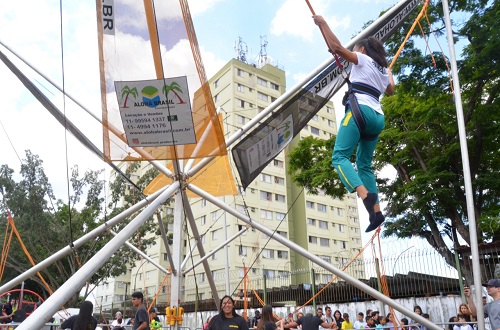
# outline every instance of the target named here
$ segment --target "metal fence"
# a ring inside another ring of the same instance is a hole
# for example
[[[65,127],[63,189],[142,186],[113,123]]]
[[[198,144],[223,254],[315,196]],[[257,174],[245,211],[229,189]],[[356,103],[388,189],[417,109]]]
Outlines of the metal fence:
[[[345,272],[378,290],[383,280],[387,282],[390,296],[394,298],[460,295],[461,288],[458,269],[471,271],[472,267],[472,260],[465,247],[458,253],[457,264],[451,265],[434,249],[418,249],[410,247],[405,249],[394,248],[393,251],[403,251],[386,255],[381,258],[368,258],[353,260],[347,255],[332,258],[333,265],[340,269],[346,267]],[[258,298],[265,299],[266,303],[276,306],[291,305],[301,305],[307,303],[314,294],[323,289],[316,299],[317,303],[338,302],[353,302],[373,299],[362,291],[338,278],[334,280],[334,275],[312,263],[310,269],[299,269],[275,272],[276,276],[269,277],[264,274],[248,273],[246,299],[251,307],[262,306]],[[486,280],[499,275],[495,275],[495,269],[500,272],[499,254],[500,250],[500,242],[480,246],[481,279]],[[229,287],[242,302],[246,295],[243,291],[243,279],[241,271],[230,271],[229,276]],[[196,291],[202,292],[207,284],[196,283],[192,281],[186,280],[182,293],[184,297],[192,296]],[[224,293],[226,289],[226,276],[221,271],[214,279],[218,292]],[[203,299],[198,301],[198,307],[205,311],[214,308],[210,299]],[[191,303],[185,302],[186,311],[190,311]]]

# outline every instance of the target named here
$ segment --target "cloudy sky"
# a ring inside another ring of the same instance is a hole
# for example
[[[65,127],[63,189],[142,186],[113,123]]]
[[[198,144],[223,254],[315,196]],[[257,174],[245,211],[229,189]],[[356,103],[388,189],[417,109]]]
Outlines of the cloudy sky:
[[[257,60],[261,47],[261,41],[265,35],[267,42],[267,54],[278,66],[286,71],[288,88],[294,85],[330,57],[318,28],[313,24],[310,12],[304,0],[194,0],[189,3],[208,78],[236,55],[235,46],[240,37],[248,49],[247,58],[249,63]],[[13,1],[3,3],[0,15],[0,41],[65,90],[99,118],[101,112],[95,3],[91,1],[65,1],[61,10],[59,1],[51,0],[38,1],[27,0],[21,5]],[[66,184],[66,151],[69,167],[78,164],[81,170],[107,168],[105,164],[85,148],[54,119],[23,86],[4,64],[0,62],[0,88],[2,92],[0,119],[0,164],[7,164],[18,173],[27,148],[44,160],[44,168],[59,198],[67,201]],[[395,4],[397,0],[355,0],[347,2],[336,0],[312,0],[311,4],[317,13],[325,17],[342,42],[346,43],[358,32],[366,21],[377,18],[380,12]],[[102,148],[101,124],[59,92],[41,77],[18,60],[1,44],[0,49],[44,92],[46,96],[78,126],[96,146]],[[139,56],[143,50],[141,40],[136,40],[130,56]],[[367,214],[360,207],[362,229],[367,225]],[[175,15],[179,14],[157,7],[160,15]],[[182,73],[182,65],[178,63],[174,74]],[[126,0],[130,4],[142,4],[142,1]],[[340,116],[343,110],[340,104],[335,101]]]

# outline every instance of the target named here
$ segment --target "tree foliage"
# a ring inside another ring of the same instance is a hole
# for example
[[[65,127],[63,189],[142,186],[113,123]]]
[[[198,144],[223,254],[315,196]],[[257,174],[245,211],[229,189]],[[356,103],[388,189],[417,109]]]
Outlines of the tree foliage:
[[[418,40],[408,42],[392,70],[397,78],[397,88],[393,96],[383,98],[383,107],[386,118],[386,128],[381,134],[375,157],[376,166],[390,165],[396,169],[397,177],[393,180],[379,183],[379,188],[388,204],[386,210],[388,218],[384,226],[384,235],[408,238],[415,235],[422,237],[442,255],[451,266],[455,264],[453,251],[449,241],[444,238],[458,236],[465,242],[470,243],[462,161],[456,110],[453,91],[450,85],[449,60],[439,51],[428,53]],[[500,154],[498,150],[500,132],[499,89],[499,55],[500,37],[499,4],[495,1],[451,1],[450,8],[469,20],[454,25],[455,41],[466,42],[461,59],[458,63],[469,156],[475,218],[479,226],[478,242],[485,242],[500,236],[500,179],[499,175]],[[306,186],[305,182],[324,189],[333,197],[337,197],[338,189],[342,188],[337,178],[333,175],[327,148],[324,141],[305,139],[299,143],[297,151],[290,155],[294,179],[298,184]],[[439,37],[445,31],[441,3],[430,6],[429,19],[433,24],[434,31]],[[403,39],[403,34],[395,34],[386,45],[390,54],[394,54]],[[464,275],[471,282],[471,272],[464,268]],[[430,30],[428,26],[424,32],[431,38]],[[447,43],[441,37],[442,45]]]
[[[105,182],[99,178],[102,171],[87,171],[81,176],[78,166],[72,167],[70,182],[72,192],[67,203],[60,199],[56,200],[51,186],[43,168],[43,161],[37,156],[26,150],[26,158],[21,166],[21,178],[17,183],[14,177],[14,171],[6,165],[0,166],[0,191],[1,197],[0,210],[4,216],[9,209],[12,214],[17,229],[27,250],[36,263],[42,261],[97,227],[132,204],[143,198],[141,193],[131,189],[130,184],[119,175],[111,185],[111,200],[109,204],[110,213],[108,217],[104,202],[103,191]],[[106,233],[77,249],[71,254],[55,262],[40,273],[53,292],[59,287],[112,238],[111,234]],[[90,280],[90,284],[96,284],[109,277],[119,275],[125,272],[127,267],[132,267],[137,259],[127,248],[122,248],[113,255],[108,262],[95,273]],[[11,243],[4,276],[0,282],[5,283],[32,267],[18,240],[14,238]],[[131,240],[143,250],[153,243],[152,239],[139,239],[157,228],[151,218]],[[46,297],[50,294],[40,277],[34,276],[30,279],[28,288],[33,290]],[[138,186],[143,188],[154,173],[150,172],[138,181]],[[78,301],[79,288],[72,299],[68,302],[68,306],[76,306]],[[1,217],[5,220],[0,223],[0,233],[2,240],[5,233],[6,217]],[[129,222],[128,218],[112,229],[117,232]],[[132,163],[129,169],[137,169],[139,163]]]

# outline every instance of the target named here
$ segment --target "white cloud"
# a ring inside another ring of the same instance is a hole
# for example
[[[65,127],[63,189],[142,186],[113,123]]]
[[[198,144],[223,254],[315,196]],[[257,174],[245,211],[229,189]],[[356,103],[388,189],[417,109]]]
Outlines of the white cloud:
[[[313,23],[312,14],[305,2],[293,0],[286,0],[276,13],[276,14],[271,23],[271,33],[278,36],[287,35],[299,37],[308,41],[312,41],[315,36],[319,32],[317,26]],[[320,14],[323,15],[329,24],[332,30],[340,29],[344,30],[350,27],[350,17],[346,16],[341,18],[334,16],[329,16],[328,13],[329,6],[332,1],[317,1],[319,2],[312,1],[312,6],[316,14]]]

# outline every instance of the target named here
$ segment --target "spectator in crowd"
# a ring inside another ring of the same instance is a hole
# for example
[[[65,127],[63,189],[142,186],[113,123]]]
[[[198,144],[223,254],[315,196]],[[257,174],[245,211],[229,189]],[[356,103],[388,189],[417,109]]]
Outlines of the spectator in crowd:
[[[375,329],[376,325],[374,320],[372,316],[370,315],[371,316],[366,316],[365,318],[366,324],[368,329]]]
[[[471,326],[466,322],[469,322],[465,319],[468,317],[464,314],[459,314],[458,317],[458,321],[460,324],[458,329],[461,330],[473,330]]]
[[[340,330],[341,328],[342,323],[344,320],[340,311],[339,310],[335,310],[334,315],[334,320],[336,324],[336,325]]]
[[[405,327],[409,325],[409,320],[406,318],[402,318],[401,321],[401,325],[405,328],[402,328],[406,330],[409,328]]]
[[[319,325],[320,326],[326,328],[330,326],[320,318],[316,316],[314,316],[310,313],[309,313],[304,316],[299,318],[294,322],[284,325],[284,329],[294,328],[298,328],[300,325],[302,330],[318,330]],[[332,323],[332,329],[338,330],[336,329],[338,329],[336,325]]]
[[[467,304],[463,303],[459,305],[457,313],[457,317],[458,315],[462,315],[466,317],[466,322],[470,322],[470,317],[472,314]]]
[[[316,317],[321,318],[323,317],[323,309],[320,307],[318,307],[316,313]]]
[[[394,317],[392,313],[388,313],[386,317],[388,322],[387,323],[385,327],[386,328],[391,330],[395,330]]]
[[[349,315],[348,313],[344,313],[343,316],[344,321],[342,322],[341,327],[342,330],[346,330],[353,329],[353,324],[349,319]]]
[[[269,305],[265,305],[262,309],[262,316],[258,323],[257,324],[257,330],[263,330],[264,328],[268,328],[272,328],[272,326],[268,325],[266,326],[266,324],[270,322],[274,325],[274,329],[270,329],[268,330],[273,330],[277,328],[276,322],[272,309],[273,308]]]
[[[381,329],[385,328],[385,324],[386,325],[388,320],[387,319],[385,316],[382,316],[378,318],[379,324],[377,324],[376,329]]]
[[[248,325],[246,321],[243,317],[236,313],[235,308],[235,304],[234,300],[231,296],[227,295],[220,300],[220,311],[218,315],[213,316],[208,328],[208,330],[224,330],[228,329],[235,330],[249,330]]]
[[[417,305],[415,305],[413,309],[413,311],[417,314],[421,316],[423,312],[421,307]],[[413,327],[414,328],[419,329],[419,323],[412,319],[410,319],[409,322]]]
[[[124,330],[125,322],[123,319],[123,316],[121,312],[119,311],[115,313],[115,318],[111,324],[111,329],[114,330]]]
[[[285,324],[286,323],[294,322],[295,321],[294,318],[293,314],[294,313],[290,312],[285,320]]]
[[[256,310],[255,313],[255,315],[252,319],[250,326],[251,327],[253,328],[257,326],[257,324],[261,318],[261,315],[259,310]]]
[[[366,316],[370,316],[371,318],[372,314],[372,310],[370,309],[369,308],[366,312]]]
[[[209,326],[211,319],[211,317],[209,316],[206,321],[206,322],[203,327],[203,330],[207,330]]]
[[[325,316],[324,314],[322,318],[323,320],[324,321],[330,325],[333,323],[334,323],[334,319],[332,315],[332,311],[330,307],[328,306],[326,306],[325,309]],[[330,326],[329,328],[331,328]]]
[[[456,316],[451,316],[448,322],[451,324],[448,324],[448,330],[458,330],[459,328],[460,327],[456,324],[452,324],[458,322],[458,318]]]
[[[92,316],[93,312],[93,306],[92,302],[88,301],[83,301],[80,306],[79,314],[70,317],[60,324],[60,329],[85,330],[95,330],[97,326],[97,320]]]
[[[372,317],[376,326],[377,325],[380,323],[379,317],[380,319],[380,315],[379,311],[373,311],[371,314]]]
[[[367,324],[365,321],[364,316],[365,315],[361,312],[360,311],[357,315],[357,319],[354,324],[354,329],[362,329],[366,328]]]

